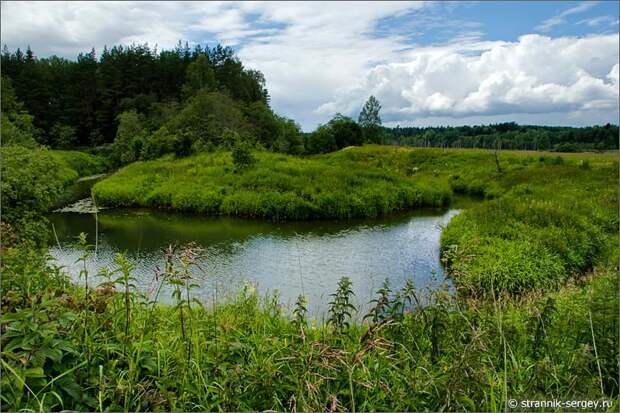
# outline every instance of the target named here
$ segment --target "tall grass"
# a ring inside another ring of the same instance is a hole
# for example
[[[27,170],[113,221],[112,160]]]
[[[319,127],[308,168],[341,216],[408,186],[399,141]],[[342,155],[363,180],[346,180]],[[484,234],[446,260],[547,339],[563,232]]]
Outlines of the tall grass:
[[[477,300],[415,290],[411,284],[403,291],[390,291],[386,285],[378,294],[381,311],[371,313],[366,324],[348,323],[348,282],[344,279],[335,295],[330,318],[339,321],[322,325],[305,318],[303,299],[293,312],[279,306],[273,297],[260,297],[246,287],[235,299],[218,305],[217,311],[192,303],[191,287],[185,291],[184,269],[189,263],[186,250],[169,255],[168,277],[158,278],[179,288],[176,306],[154,305],[152,301],[134,292],[122,256],[110,271],[120,275],[84,294],[84,290],[38,256],[10,249],[3,261],[2,367],[1,396],[3,410],[137,411],[141,410],[220,411],[270,410],[325,411],[388,411],[455,410],[504,411],[507,399],[598,399],[618,397],[618,322],[617,267],[600,267],[588,277],[545,295],[534,293],[511,299]],[[423,293],[429,300],[427,307],[411,305]]]
[[[111,168],[111,162],[104,157],[85,153],[86,152],[61,150],[54,150],[50,152],[55,158],[64,163],[77,172],[79,177],[84,177],[103,173],[107,171]]]
[[[178,160],[167,157],[154,161],[138,162],[124,168],[115,175],[96,184],[92,191],[99,204],[110,206],[142,206],[214,214],[266,218],[274,220],[301,220],[323,218],[337,218],[341,219],[378,216],[422,206],[443,206],[449,202],[451,192],[447,183],[438,181],[420,182],[377,167],[372,167],[354,162],[330,163],[321,158],[301,158],[264,152],[256,152],[256,166],[241,170],[235,169],[229,152],[216,152]]]

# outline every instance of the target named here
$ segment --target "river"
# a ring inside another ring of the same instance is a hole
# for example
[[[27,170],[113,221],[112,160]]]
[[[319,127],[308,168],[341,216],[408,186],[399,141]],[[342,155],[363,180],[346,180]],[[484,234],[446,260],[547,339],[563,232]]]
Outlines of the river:
[[[192,266],[192,275],[197,286],[192,295],[210,306],[216,298],[221,300],[247,286],[255,287],[262,296],[277,291],[283,305],[292,305],[300,293],[307,297],[309,313],[319,320],[325,316],[331,294],[335,291],[340,277],[346,276],[352,279],[356,305],[364,311],[386,277],[393,289],[402,288],[409,277],[422,292],[445,286],[452,289],[450,280],[446,278],[439,257],[439,242],[442,229],[459,210],[425,210],[384,218],[341,222],[325,221],[280,223],[224,217],[213,217],[157,211],[116,209],[99,211],[97,248],[86,261],[92,284],[98,283],[96,273],[103,267],[112,268],[115,254],[123,251],[133,264],[138,289],[152,295],[156,288],[155,270],[164,266],[162,249],[171,244],[180,245],[192,242],[204,249],[204,257],[199,259],[200,267]],[[48,251],[56,263],[65,267],[76,280],[82,264],[76,261],[83,254],[76,244],[76,238],[81,231],[87,233],[90,244],[95,244],[96,222],[94,213],[56,212],[49,216],[59,242]],[[165,289],[160,296],[161,301],[171,302],[171,290]]]

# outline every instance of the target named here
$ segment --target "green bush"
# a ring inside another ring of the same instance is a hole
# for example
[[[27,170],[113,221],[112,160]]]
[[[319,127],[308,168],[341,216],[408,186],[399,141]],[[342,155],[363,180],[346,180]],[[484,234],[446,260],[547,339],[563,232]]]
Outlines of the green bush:
[[[17,241],[38,244],[44,243],[48,236],[49,230],[43,214],[47,212],[54,206],[66,187],[74,182],[81,176],[97,174],[106,171],[108,166],[106,161],[102,158],[75,151],[54,151],[43,148],[30,149],[22,146],[3,146],[0,150],[1,166],[2,222],[10,225],[17,236]]]
[[[235,169],[239,171],[252,167],[256,162],[256,160],[252,153],[252,149],[251,145],[246,142],[238,141],[233,147],[231,153],[232,158]]]

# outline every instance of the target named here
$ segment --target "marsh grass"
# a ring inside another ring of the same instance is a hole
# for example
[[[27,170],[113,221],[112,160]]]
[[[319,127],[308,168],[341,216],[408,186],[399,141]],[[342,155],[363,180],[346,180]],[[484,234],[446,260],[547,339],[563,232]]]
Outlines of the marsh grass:
[[[25,262],[22,251],[9,251],[3,261],[2,410],[29,409],[39,411],[68,409],[106,411],[171,410],[194,411],[289,410],[293,404],[298,411],[333,409],[340,411],[504,410],[507,398],[617,399],[618,316],[617,267],[600,267],[588,277],[575,280],[552,293],[533,292],[520,297],[486,300],[450,296],[441,290],[435,292],[417,291],[411,283],[399,292],[383,287],[377,294],[382,311],[372,313],[365,324],[344,322],[320,324],[306,318],[302,299],[290,315],[271,297],[261,297],[246,287],[234,299],[218,304],[217,315],[209,308],[192,303],[193,295],[183,274],[191,251],[174,251],[167,272],[176,275],[159,279],[179,288],[177,305],[159,305],[134,290],[121,256],[109,273],[118,274],[112,290],[107,280],[84,296],[84,289],[37,255]],[[346,320],[349,283],[343,280],[333,299],[342,305],[333,309],[336,318]],[[411,305],[419,295],[429,295],[426,306]],[[87,339],[82,334],[82,325],[87,329]]]
[[[265,152],[255,152],[256,162],[254,166],[240,170],[235,167],[229,152],[214,152],[177,160],[167,157],[153,161],[135,163],[124,168],[115,175],[96,184],[92,191],[99,204],[110,206],[143,206],[209,214],[267,218],[278,221],[285,220],[302,220],[322,218],[336,218],[343,219],[379,216],[423,206],[442,207],[449,202],[451,192],[446,182],[427,182],[423,184],[383,169],[353,162],[331,163],[323,157],[302,158]]]

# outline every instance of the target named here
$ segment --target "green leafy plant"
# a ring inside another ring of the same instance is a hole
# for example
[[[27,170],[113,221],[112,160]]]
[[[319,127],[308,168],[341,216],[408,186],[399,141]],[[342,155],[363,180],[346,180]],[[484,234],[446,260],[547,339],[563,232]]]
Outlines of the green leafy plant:
[[[339,281],[337,291],[331,295],[332,299],[329,303],[329,317],[328,322],[338,333],[342,333],[349,327],[351,318],[356,309],[351,300],[354,295],[352,288],[352,281],[347,277],[342,277]]]
[[[392,292],[389,285],[389,280],[386,278],[383,283],[382,287],[377,291],[378,297],[372,300],[370,304],[374,304],[368,313],[364,317],[364,319],[370,318],[374,324],[385,320],[389,313],[391,298],[391,294]]]

